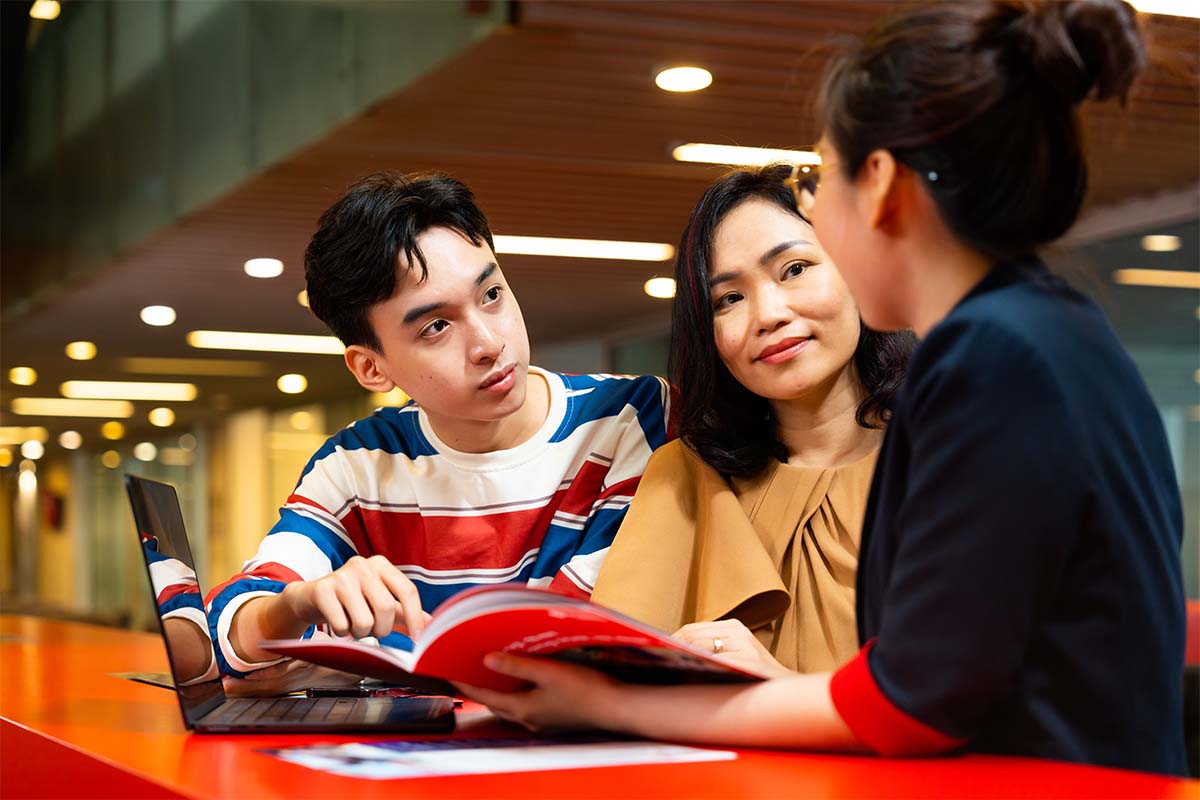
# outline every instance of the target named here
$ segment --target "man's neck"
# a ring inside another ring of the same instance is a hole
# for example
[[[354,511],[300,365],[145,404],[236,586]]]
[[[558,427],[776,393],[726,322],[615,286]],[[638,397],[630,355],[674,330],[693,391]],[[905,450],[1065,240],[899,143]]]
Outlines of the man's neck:
[[[531,369],[528,374],[525,400],[519,410],[502,419],[485,421],[437,418],[427,414],[430,424],[439,438],[448,446],[460,452],[471,453],[486,453],[512,449],[527,441],[541,428],[549,412],[550,402],[550,388],[545,378]]]

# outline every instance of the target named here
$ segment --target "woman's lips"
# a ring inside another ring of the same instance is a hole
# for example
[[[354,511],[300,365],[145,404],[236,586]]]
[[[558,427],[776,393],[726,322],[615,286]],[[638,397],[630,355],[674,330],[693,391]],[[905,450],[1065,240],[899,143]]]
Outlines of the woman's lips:
[[[785,362],[795,357],[803,350],[810,340],[809,338],[793,337],[782,341],[766,348],[756,357],[755,361],[767,364],[776,364]]]

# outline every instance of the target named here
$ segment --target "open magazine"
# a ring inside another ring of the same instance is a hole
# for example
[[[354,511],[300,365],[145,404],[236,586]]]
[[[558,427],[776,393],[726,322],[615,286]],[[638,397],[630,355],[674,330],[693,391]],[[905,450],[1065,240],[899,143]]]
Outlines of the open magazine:
[[[434,613],[427,627],[415,638],[412,652],[350,640],[265,640],[261,648],[282,655],[439,694],[454,694],[450,680],[497,690],[515,690],[522,685],[519,680],[488,670],[483,664],[484,657],[494,650],[584,664],[625,682],[650,684],[741,683],[763,680],[766,676],[715,658],[713,654],[672,639],[667,634],[604,607],[544,590],[511,585],[474,588],[451,598]]]

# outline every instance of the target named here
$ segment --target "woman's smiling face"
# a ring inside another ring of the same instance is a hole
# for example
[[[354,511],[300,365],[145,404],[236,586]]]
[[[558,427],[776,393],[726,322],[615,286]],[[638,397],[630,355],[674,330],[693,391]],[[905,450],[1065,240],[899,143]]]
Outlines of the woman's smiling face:
[[[860,338],[860,321],[857,306],[838,270],[818,244],[812,227],[798,216],[763,198],[750,198],[726,214],[715,232],[710,259],[710,297],[714,311],[714,336],[721,359],[732,375],[751,392],[773,401],[800,400],[811,392],[830,389],[839,379],[852,374],[852,359]]]

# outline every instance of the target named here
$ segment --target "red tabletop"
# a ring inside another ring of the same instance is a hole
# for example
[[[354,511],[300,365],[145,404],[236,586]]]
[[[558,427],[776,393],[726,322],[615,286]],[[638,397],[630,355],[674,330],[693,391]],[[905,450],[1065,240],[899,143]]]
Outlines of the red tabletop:
[[[1200,798],[1200,783],[1134,772],[1029,759],[980,756],[903,760],[742,749],[734,761],[381,781],[340,777],[290,764],[256,751],[263,747],[400,738],[395,735],[204,735],[187,733],[171,691],[108,676],[108,672],[167,671],[160,637],[87,625],[8,615],[0,617],[0,798],[51,797],[321,798],[353,796],[358,800],[387,797],[428,798],[657,797],[722,798],[824,797],[955,798],[1045,797],[1082,798]],[[497,732],[497,723],[482,709],[461,711],[458,737]]]

